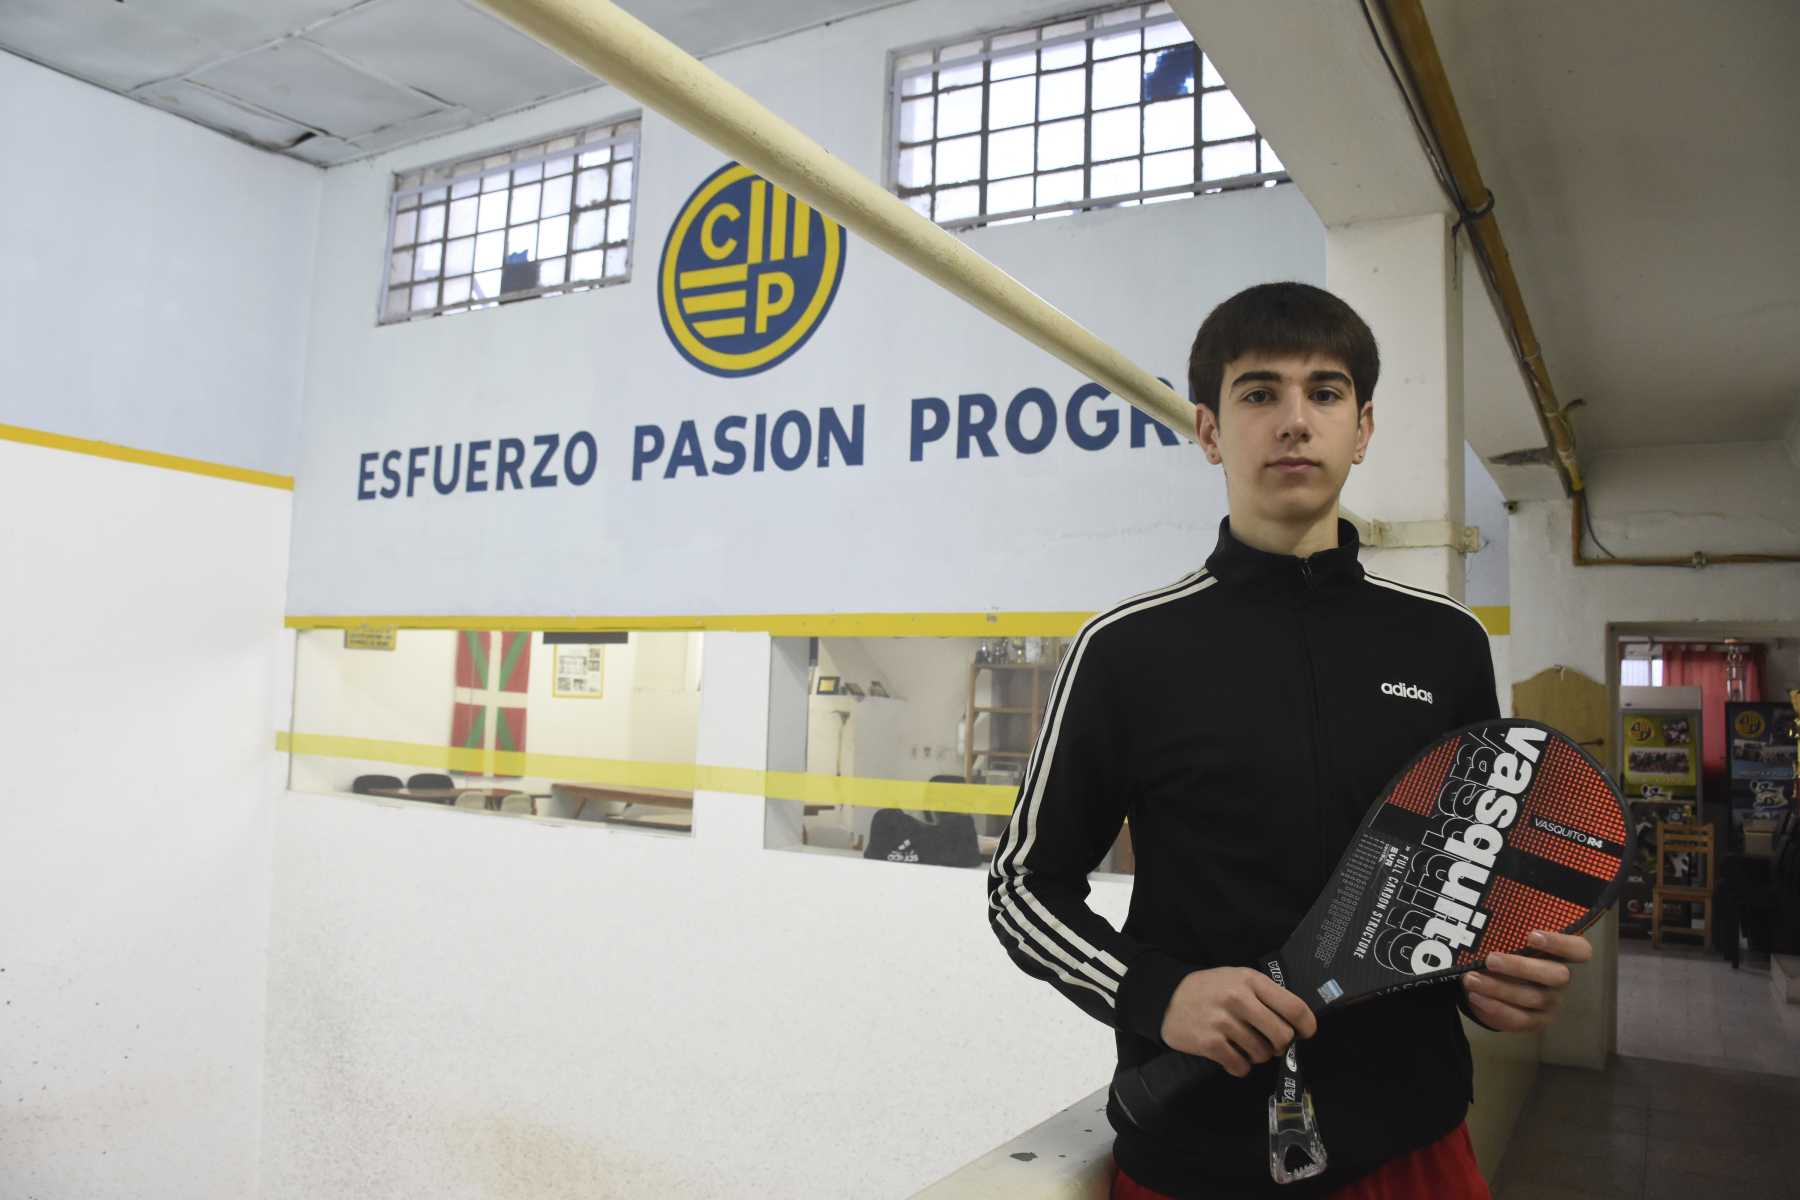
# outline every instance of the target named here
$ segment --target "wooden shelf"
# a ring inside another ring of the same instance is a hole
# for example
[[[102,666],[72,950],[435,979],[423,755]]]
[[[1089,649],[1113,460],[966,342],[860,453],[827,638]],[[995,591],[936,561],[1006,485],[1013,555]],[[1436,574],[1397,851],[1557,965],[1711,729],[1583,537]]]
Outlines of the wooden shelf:
[[[964,778],[974,781],[977,759],[1027,761],[1031,756],[1044,720],[1049,693],[1047,678],[1059,668],[1059,656],[1036,662],[970,663],[965,725]],[[987,747],[976,747],[976,718],[983,713],[998,717],[1025,718],[1021,721],[990,721],[986,730]],[[990,672],[991,704],[977,704],[978,685],[982,672]],[[1058,644],[1046,640],[1046,650]]]

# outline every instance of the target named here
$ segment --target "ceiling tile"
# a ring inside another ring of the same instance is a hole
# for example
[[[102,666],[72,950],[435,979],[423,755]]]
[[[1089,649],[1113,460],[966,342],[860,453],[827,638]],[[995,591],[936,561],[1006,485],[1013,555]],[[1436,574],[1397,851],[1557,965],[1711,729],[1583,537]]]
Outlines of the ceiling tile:
[[[760,0],[756,3],[745,3],[741,0],[634,0],[628,6],[633,15],[693,55],[704,56],[893,5],[900,0]],[[946,34],[958,32],[956,28],[948,28]]]
[[[352,12],[309,35],[310,39],[375,71],[484,116],[509,111],[546,98],[597,84],[597,78],[485,13],[447,0],[383,0]]]
[[[347,161],[596,85],[595,77],[507,25],[468,0],[0,0],[0,48],[260,145],[282,146],[307,125],[328,131],[295,157],[329,163]],[[632,11],[696,54],[705,54],[902,0],[631,0]]]
[[[401,122],[358,136],[354,141],[362,152],[370,154],[409,144],[474,124],[479,118],[463,108],[447,108],[417,119]]]
[[[341,11],[353,8],[358,0],[256,0],[250,3],[238,0],[60,0],[72,7],[97,6],[137,10],[150,16],[166,27],[179,29],[237,51],[282,37]]]
[[[144,83],[182,73],[230,51],[233,47],[166,21],[155,10],[104,0],[8,0],[0,6],[0,47],[82,79],[116,90],[129,90]]]
[[[146,87],[136,93],[137,98],[172,113],[248,140],[262,147],[274,150],[286,149],[311,132],[302,125],[255,111],[228,97],[191,82],[178,80]]]
[[[330,166],[345,162],[360,156],[365,153],[352,143],[328,136],[315,136],[285,152],[289,155],[321,166]]]
[[[193,78],[209,87],[346,139],[436,111],[441,106],[347,65],[300,39],[291,39],[269,48],[226,61],[197,73]]]

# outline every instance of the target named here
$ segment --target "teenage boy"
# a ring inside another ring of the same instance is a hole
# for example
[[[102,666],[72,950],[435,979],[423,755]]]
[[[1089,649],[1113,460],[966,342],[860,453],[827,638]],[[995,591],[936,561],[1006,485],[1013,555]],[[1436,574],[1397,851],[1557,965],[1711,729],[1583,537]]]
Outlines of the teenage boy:
[[[1169,1136],[1145,1134],[1111,1104],[1117,1197],[1340,1196],[1487,1197],[1462,1121],[1472,1094],[1472,1064],[1458,1008],[1492,1030],[1530,1031],[1547,1025],[1570,975],[1562,961],[1493,954],[1480,972],[1343,1010],[1319,1026],[1304,1003],[1247,965],[1281,944],[1307,911],[1381,786],[1422,747],[1453,728],[1499,715],[1487,638],[1475,616],[1451,598],[1365,572],[1354,527],[1339,517],[1339,492],[1373,435],[1378,348],[1365,322],[1337,296],[1301,283],[1254,286],[1219,305],[1200,327],[1188,361],[1197,439],[1209,462],[1224,467],[1229,513],[1203,569],[1096,616],[1073,641],[1055,682],[1042,733],[987,879],[989,924],[1015,963],[1115,1029],[1119,1064],[1134,1066],[1171,1048],[1215,1060],[1225,1072],[1177,1107]],[[1303,1061],[1330,1167],[1315,1179],[1279,1186],[1269,1177],[1267,1101],[1275,1085],[1274,1061],[1294,1037],[1308,1038]],[[1088,879],[1129,816],[1137,872],[1122,932],[1087,907]],[[1585,938],[1534,934],[1537,950],[1573,963],[1589,957]]]

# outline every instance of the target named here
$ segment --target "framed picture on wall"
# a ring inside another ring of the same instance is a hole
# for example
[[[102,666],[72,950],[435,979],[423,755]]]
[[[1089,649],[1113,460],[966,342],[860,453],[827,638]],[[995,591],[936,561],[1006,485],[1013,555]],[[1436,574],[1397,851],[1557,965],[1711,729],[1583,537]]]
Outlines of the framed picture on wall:
[[[599,645],[563,644],[553,646],[553,697],[560,698],[603,699],[604,684],[603,657],[604,647]]]

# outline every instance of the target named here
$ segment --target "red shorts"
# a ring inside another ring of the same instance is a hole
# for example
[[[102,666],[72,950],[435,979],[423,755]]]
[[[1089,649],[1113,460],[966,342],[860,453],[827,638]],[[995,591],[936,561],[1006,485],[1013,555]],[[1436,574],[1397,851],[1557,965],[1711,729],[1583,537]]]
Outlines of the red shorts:
[[[1369,1174],[1329,1194],[1332,1200],[1490,1200],[1490,1192],[1479,1171],[1465,1123],[1434,1143],[1390,1160]],[[1121,1170],[1116,1171],[1110,1194],[1112,1200],[1170,1200],[1133,1180]]]

